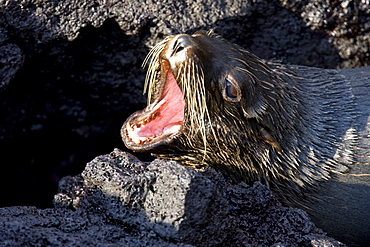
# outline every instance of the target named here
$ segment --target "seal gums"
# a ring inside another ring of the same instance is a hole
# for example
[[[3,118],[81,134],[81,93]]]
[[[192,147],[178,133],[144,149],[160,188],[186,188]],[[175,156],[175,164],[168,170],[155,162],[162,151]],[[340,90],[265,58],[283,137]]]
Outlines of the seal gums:
[[[144,110],[137,114],[133,114],[126,123],[126,136],[132,143],[140,146],[154,142],[160,142],[160,140],[168,139],[169,136],[177,134],[180,130],[184,120],[184,112],[185,104],[182,93],[170,68],[168,61],[163,60],[161,64],[163,73],[165,77],[160,81],[164,81],[164,85],[162,91],[154,102],[146,107]]]

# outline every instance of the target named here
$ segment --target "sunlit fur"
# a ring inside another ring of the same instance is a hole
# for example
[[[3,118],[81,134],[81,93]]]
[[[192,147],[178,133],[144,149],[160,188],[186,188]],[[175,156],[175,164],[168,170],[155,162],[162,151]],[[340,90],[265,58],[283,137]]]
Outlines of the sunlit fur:
[[[200,135],[203,142],[203,151],[206,152],[207,148],[207,135],[206,124],[210,122],[210,117],[206,100],[206,90],[204,80],[204,73],[199,61],[195,61],[189,58],[180,65],[175,79],[180,87],[186,102],[186,122],[185,126],[186,130],[186,135],[191,145],[191,140],[197,140],[195,136]],[[158,82],[160,79],[160,53],[164,50],[166,43],[172,38],[169,37],[156,45],[149,53],[144,61],[143,66],[148,66],[148,69],[144,88],[144,93],[148,92],[148,104],[152,103],[153,99],[156,95],[156,88],[158,88]],[[196,146],[196,143],[191,146]]]
[[[148,104],[152,103],[152,97],[154,94],[157,87],[157,80],[159,80],[160,74],[160,65],[159,56],[165,47],[166,44],[171,37],[168,37],[162,41],[152,48],[146,57],[143,63],[143,67],[146,67],[148,64],[148,68],[144,86],[144,94],[147,93],[148,95]]]

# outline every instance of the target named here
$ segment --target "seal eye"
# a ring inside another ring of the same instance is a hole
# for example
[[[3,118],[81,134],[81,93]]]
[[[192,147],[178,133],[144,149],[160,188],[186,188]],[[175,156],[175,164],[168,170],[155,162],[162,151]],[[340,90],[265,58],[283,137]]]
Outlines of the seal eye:
[[[230,98],[235,98],[233,99],[237,98],[238,94],[237,90],[233,84],[231,84],[227,79],[226,81],[226,90],[225,88],[226,92],[226,95]]]
[[[240,101],[240,88],[229,80],[230,79],[225,79],[224,86],[223,94],[224,98],[225,99],[232,102],[236,102]]]

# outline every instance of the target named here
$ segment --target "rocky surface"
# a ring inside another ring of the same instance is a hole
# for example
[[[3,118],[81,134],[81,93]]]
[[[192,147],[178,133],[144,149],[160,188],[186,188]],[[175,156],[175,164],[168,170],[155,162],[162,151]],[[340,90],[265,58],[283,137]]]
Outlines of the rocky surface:
[[[60,183],[59,192],[54,199],[55,208],[42,210],[34,207],[12,207],[0,209],[0,246],[7,246],[345,246],[327,236],[310,221],[306,213],[302,210],[283,207],[271,193],[259,183],[249,186],[245,184],[232,185],[215,171],[197,172],[172,161],[156,160],[149,164],[141,162],[132,155],[115,149],[111,154],[97,157],[87,165],[81,175],[63,178]]]

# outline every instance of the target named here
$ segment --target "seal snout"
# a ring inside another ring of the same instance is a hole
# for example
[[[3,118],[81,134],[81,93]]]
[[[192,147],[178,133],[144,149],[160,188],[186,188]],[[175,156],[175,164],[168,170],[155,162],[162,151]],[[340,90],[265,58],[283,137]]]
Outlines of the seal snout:
[[[174,74],[177,75],[178,68],[181,67],[181,64],[192,56],[190,52],[189,54],[190,48],[195,45],[193,39],[192,41],[192,36],[185,34],[180,34],[175,36],[168,42],[168,43],[166,48],[164,49],[162,57],[163,59],[168,61],[171,69]]]

